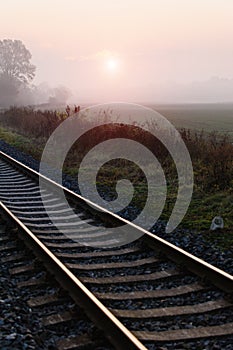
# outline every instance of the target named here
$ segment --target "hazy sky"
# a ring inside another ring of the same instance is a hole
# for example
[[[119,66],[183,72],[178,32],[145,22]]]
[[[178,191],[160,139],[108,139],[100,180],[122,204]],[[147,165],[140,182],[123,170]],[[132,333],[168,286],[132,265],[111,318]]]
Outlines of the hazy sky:
[[[129,101],[177,101],[181,100],[188,101],[228,101],[233,99],[233,0],[81,0],[9,0],[5,1],[1,0],[0,11],[0,28],[1,38],[21,39],[33,55],[33,62],[37,67],[35,83],[46,81],[53,86],[63,84],[71,88],[79,100],[98,101],[120,100]]]

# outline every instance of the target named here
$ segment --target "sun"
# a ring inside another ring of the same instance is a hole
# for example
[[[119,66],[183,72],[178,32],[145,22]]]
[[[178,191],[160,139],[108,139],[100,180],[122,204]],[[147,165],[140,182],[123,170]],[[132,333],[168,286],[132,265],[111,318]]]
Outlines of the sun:
[[[108,59],[106,63],[106,69],[107,67],[108,71],[113,72],[115,72],[118,68],[119,63],[118,63],[117,59],[113,58],[109,58],[111,59]]]

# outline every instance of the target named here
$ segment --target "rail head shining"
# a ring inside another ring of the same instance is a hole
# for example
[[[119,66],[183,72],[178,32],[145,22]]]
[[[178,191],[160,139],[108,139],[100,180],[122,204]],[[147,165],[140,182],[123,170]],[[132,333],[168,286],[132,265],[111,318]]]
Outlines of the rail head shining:
[[[118,349],[126,348],[131,350],[146,350],[145,346],[119,321],[88,289],[52,252],[14,215],[1,201],[0,203],[1,211],[19,228],[19,235],[38,257],[46,266],[48,270],[52,273],[61,284],[63,288],[67,289],[71,296],[80,307],[83,308],[96,325],[103,330],[106,336],[113,345]]]
[[[93,208],[96,208],[97,211],[108,215],[113,221],[128,225],[133,229],[141,232],[146,242],[153,248],[160,251],[168,256],[168,258],[181,265],[202,278],[210,282],[227,293],[233,293],[233,276],[222,270],[193,255],[144,229],[108,210],[66,188],[36,171],[18,161],[1,151],[0,152],[0,156],[7,161],[37,178],[41,178],[49,184],[62,190],[75,201],[75,200]]]

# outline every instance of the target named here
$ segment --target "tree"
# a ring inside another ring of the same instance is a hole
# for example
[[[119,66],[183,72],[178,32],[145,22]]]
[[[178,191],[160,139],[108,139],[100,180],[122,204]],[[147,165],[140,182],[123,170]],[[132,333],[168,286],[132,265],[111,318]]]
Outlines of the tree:
[[[59,105],[63,105],[66,104],[68,99],[72,94],[70,90],[64,86],[59,86],[51,90],[51,94],[48,100],[48,103],[55,106],[61,104]]]
[[[30,52],[24,45],[20,40],[14,40],[7,39],[0,41],[0,104],[5,105],[14,102],[17,95],[20,87],[24,85],[27,85],[31,82],[35,75],[35,71],[36,67],[30,63],[31,57],[32,57]]]

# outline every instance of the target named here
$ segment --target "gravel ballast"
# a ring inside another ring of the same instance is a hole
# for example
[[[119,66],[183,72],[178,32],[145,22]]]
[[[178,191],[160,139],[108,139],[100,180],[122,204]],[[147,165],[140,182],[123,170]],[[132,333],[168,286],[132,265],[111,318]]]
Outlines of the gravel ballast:
[[[158,221],[151,229],[150,231],[155,234],[161,237],[179,247],[210,263],[218,267],[231,274],[233,274],[233,249],[222,251],[211,244],[204,239],[201,233],[193,232],[189,230],[185,229],[179,228],[170,233],[166,233],[165,230],[166,222]],[[4,141],[0,139],[0,150],[11,156],[24,164],[37,171],[39,171],[40,163],[28,155],[11,146]],[[71,177],[63,174],[63,185],[77,193],[80,193],[78,187],[77,181]],[[128,212],[135,212],[136,208],[129,208],[133,210],[128,210]],[[124,216],[129,220],[132,218]],[[105,193],[103,193],[104,198]]]
[[[151,232],[163,238],[181,248],[224,270],[229,273],[233,274],[233,250],[221,251],[205,240],[200,233],[192,232],[192,231],[179,228],[171,233],[165,233],[165,222],[158,221],[151,230]],[[193,342],[175,343],[161,345],[161,347],[153,344],[147,344],[149,349],[217,349],[233,349],[232,340],[232,336],[225,339],[220,339],[202,340]],[[39,162],[23,153],[11,146],[0,140],[0,149],[14,158],[37,171],[39,170]],[[207,320],[203,316],[199,319],[190,315],[190,323],[199,326],[215,324],[219,318],[231,320],[231,313],[226,311],[222,314],[217,315]],[[6,327],[10,330],[10,325],[13,324],[12,331],[8,336],[14,338],[18,334],[23,335],[28,329],[26,324],[25,329],[18,331],[17,329],[19,322],[17,323],[18,314],[9,322],[7,321]],[[159,322],[144,324],[144,329],[158,331],[164,331],[170,327],[169,322],[162,322],[158,320]],[[79,193],[77,181],[69,176],[63,175],[63,185],[72,190]],[[26,349],[36,349],[35,344],[30,340],[28,346],[22,337]],[[4,281],[0,280],[6,289],[12,290],[12,286]],[[125,292],[129,286],[115,286],[115,291],[120,291],[121,287]],[[144,268],[137,268],[134,274],[139,274],[143,273]],[[178,301],[178,305],[182,305],[183,300],[178,298],[174,300],[174,304]],[[15,304],[10,302],[9,305],[9,310],[15,310]],[[7,306],[8,299],[4,296],[4,311]],[[177,317],[177,325],[185,320],[181,317]],[[94,276],[104,276],[105,272],[98,272]],[[136,286],[136,288],[148,289],[145,282],[145,286]],[[168,301],[165,300],[163,306],[169,306]],[[0,318],[0,323],[4,322],[8,319],[4,316],[3,321]],[[111,276],[119,272],[116,270],[111,272]],[[194,303],[199,301],[197,296],[196,302],[190,299],[190,303]],[[132,208],[127,212],[135,212],[136,209]],[[163,268],[170,268],[166,264]],[[166,282],[174,286],[173,282]],[[125,305],[118,305],[119,309]],[[13,341],[5,337],[4,340]],[[96,288],[99,292],[102,287]],[[159,306],[151,304],[151,307]],[[88,276],[87,272],[82,275]],[[7,273],[3,271],[2,276]],[[127,275],[127,268],[124,273]],[[138,328],[135,322],[135,329]],[[143,254],[140,258],[145,258]],[[130,217],[124,216],[130,220]],[[11,283],[10,279],[8,282]]]

